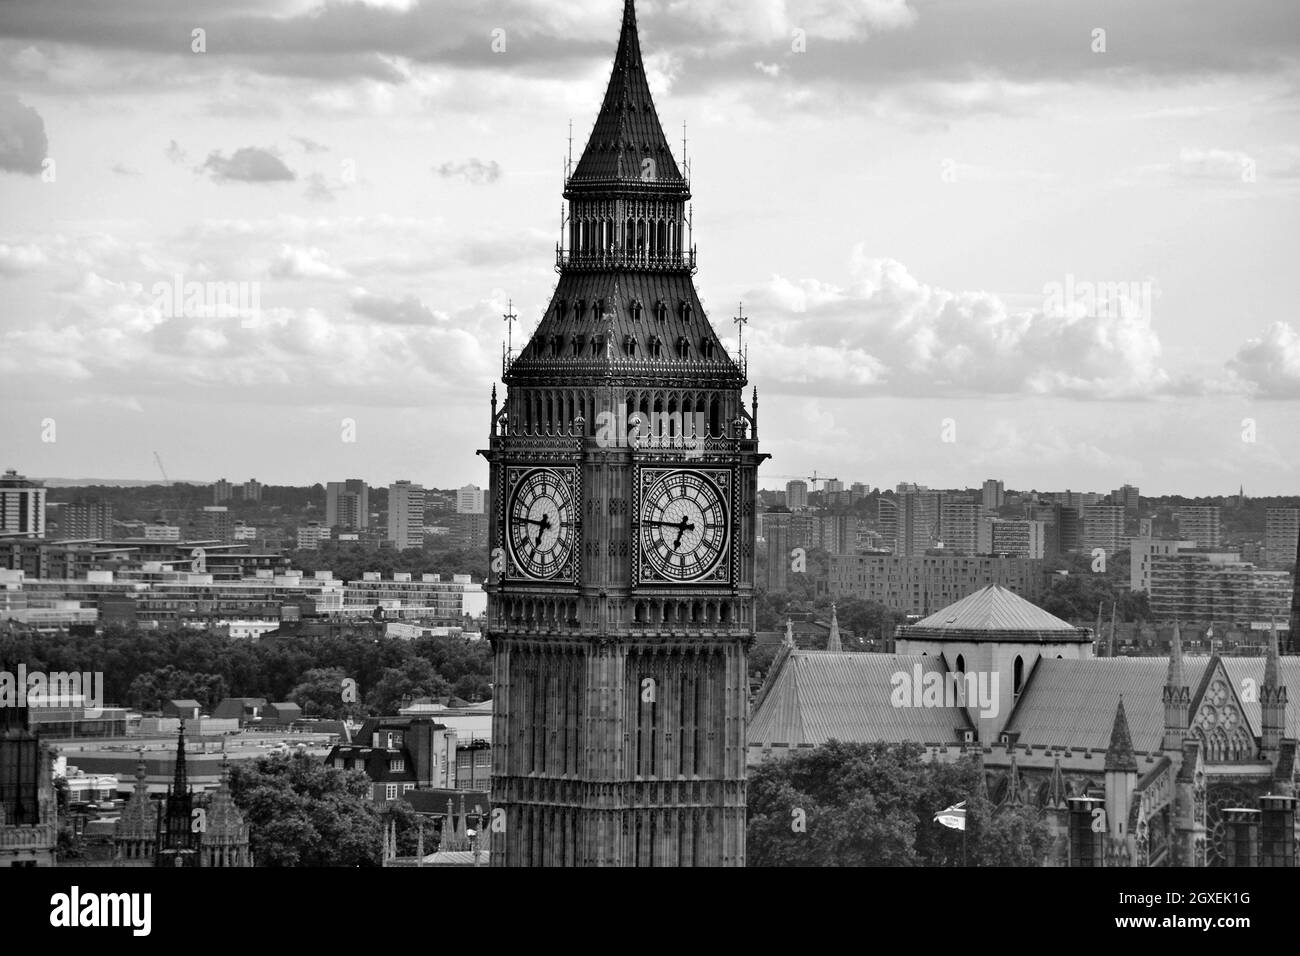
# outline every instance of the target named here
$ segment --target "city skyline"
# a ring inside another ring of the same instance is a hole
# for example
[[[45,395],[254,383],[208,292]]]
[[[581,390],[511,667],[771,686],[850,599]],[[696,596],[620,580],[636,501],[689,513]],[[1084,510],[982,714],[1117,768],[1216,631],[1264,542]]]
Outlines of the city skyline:
[[[681,122],[688,124],[703,302],[726,347],[734,353],[738,302],[773,472],[812,472],[960,487],[992,473],[1024,489],[1111,488],[1123,480],[1162,495],[1290,494],[1300,450],[1300,346],[1285,286],[1300,194],[1297,42],[1285,9],[1255,0],[1225,18],[1212,3],[942,6],[882,0],[877,3],[643,5],[648,75],[679,162]],[[620,3],[476,5],[388,0],[357,4],[284,1],[210,8],[185,2],[150,11],[12,4],[0,29],[0,199],[9,214],[0,242],[0,279],[11,307],[0,330],[0,424],[9,466],[29,475],[155,478],[155,450],[173,475],[249,473],[271,484],[308,484],[344,473],[451,488],[487,482],[479,459],[508,313],[516,346],[528,339],[556,279],[545,264],[560,233],[555,199],[572,120],[579,155],[604,84]],[[185,283],[239,284],[247,314],[221,318],[185,305]]]

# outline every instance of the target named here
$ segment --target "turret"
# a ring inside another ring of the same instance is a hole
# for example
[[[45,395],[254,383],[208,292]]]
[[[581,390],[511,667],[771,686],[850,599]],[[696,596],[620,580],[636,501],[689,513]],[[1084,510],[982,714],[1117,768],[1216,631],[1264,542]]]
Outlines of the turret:
[[[1276,624],[1270,630],[1269,648],[1267,652],[1263,685],[1260,691],[1261,719],[1261,752],[1271,763],[1276,761],[1285,731],[1286,711],[1288,701],[1287,688],[1281,685],[1279,679],[1279,645]]]
[[[1167,680],[1163,692],[1164,714],[1164,734],[1162,746],[1166,752],[1180,752],[1189,727],[1190,699],[1190,690],[1185,684],[1180,625],[1175,622],[1171,645],[1171,652]]]

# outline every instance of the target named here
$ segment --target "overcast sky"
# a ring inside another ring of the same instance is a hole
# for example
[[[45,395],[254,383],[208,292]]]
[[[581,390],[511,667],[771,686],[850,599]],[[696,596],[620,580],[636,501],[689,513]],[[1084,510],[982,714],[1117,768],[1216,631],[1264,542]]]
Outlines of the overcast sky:
[[[1128,481],[1151,493],[1291,495],[1300,490],[1300,315],[1296,315],[1300,206],[1300,4],[1274,0],[640,0],[642,41],[663,125],[675,143],[688,123],[700,265],[698,288],[724,341],[734,344],[736,302],[745,300],[751,381],[759,387],[765,485],[816,470],[849,481],[965,486],[996,476],[1013,488],[1108,490]],[[151,479],[157,450],[172,477],[304,484],[359,476],[381,485],[402,477],[442,487],[487,482],[481,458],[510,298],[525,338],[550,298],[569,119],[580,152],[602,96],[618,33],[622,1],[314,0],[6,0],[0,25],[0,465],[38,476]],[[156,294],[177,275],[184,282],[240,282],[259,296],[256,320],[178,312]]]

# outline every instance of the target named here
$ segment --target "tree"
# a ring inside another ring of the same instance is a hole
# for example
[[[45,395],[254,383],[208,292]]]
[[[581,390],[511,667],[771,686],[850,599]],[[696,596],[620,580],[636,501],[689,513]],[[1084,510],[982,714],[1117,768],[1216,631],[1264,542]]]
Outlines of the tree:
[[[363,772],[338,770],[302,754],[262,757],[252,766],[244,764],[232,766],[230,784],[233,799],[250,826],[250,845],[257,865],[270,867],[308,867],[377,866],[380,862],[382,827],[380,810],[370,798],[371,782]]]
[[[375,715],[397,714],[398,709],[414,699],[422,697],[442,697],[451,695],[451,686],[424,658],[414,658],[407,669],[390,668],[385,670],[379,679],[366,696],[366,703],[370,712]]]
[[[302,676],[302,681],[289,692],[288,699],[298,704],[305,716],[321,717],[331,719],[340,719],[346,716],[354,716],[360,711],[355,702],[344,701],[344,681],[348,678],[344,671],[338,668],[315,668],[306,671]]]
[[[832,740],[825,745],[762,764],[750,776],[748,791],[747,859],[754,866],[957,866],[962,862],[962,834],[934,822],[934,813],[966,800],[968,812],[966,848],[969,866],[1038,866],[1049,850],[1048,827],[1033,807],[998,809],[975,795],[978,767],[969,757],[951,763],[925,760],[925,747],[912,743],[851,744]]]

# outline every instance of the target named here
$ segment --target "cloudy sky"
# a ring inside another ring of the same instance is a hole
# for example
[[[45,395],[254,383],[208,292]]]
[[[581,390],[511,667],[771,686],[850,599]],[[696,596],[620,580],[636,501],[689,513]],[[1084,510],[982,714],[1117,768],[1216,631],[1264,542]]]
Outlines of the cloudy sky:
[[[729,343],[737,301],[745,301],[751,379],[759,386],[766,485],[815,470],[850,481],[965,486],[998,476],[1015,488],[1107,490],[1129,481],[1147,492],[1295,494],[1300,486],[1300,319],[1296,312],[1300,211],[1300,6],[1286,0],[640,0],[643,47],[670,140],[688,123],[702,298]],[[151,479],[157,450],[172,477],[304,484],[353,476],[450,486],[486,480],[482,448],[510,299],[526,336],[549,300],[569,120],[580,151],[604,89],[620,22],[621,0],[128,0],[6,0],[0,25],[0,465],[38,476]],[[256,315],[207,315],[168,292],[175,282],[239,283]]]

